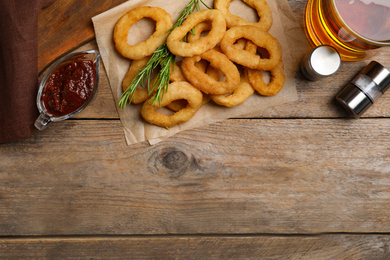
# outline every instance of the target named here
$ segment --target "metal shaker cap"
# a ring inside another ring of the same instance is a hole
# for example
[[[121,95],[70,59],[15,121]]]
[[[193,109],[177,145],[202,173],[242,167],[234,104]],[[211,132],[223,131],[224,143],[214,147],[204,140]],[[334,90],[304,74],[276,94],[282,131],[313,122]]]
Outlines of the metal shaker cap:
[[[337,50],[331,46],[327,45],[321,45],[316,47],[309,53],[305,55],[301,61],[300,66],[301,71],[304,76],[308,79],[313,81],[321,79],[332,75],[337,72],[341,64],[341,59],[339,54]]]
[[[371,105],[375,103],[378,99],[390,86],[390,71],[377,62],[376,61],[372,61],[359,73],[340,91],[336,97],[336,100],[348,110],[355,118],[359,118]]]

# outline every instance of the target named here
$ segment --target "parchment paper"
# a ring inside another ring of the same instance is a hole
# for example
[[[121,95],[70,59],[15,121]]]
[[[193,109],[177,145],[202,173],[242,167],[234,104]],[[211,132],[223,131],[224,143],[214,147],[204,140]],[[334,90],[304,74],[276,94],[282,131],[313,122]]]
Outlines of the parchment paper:
[[[298,100],[294,76],[300,59],[308,45],[301,27],[294,19],[288,3],[284,0],[272,0],[267,1],[273,13],[273,24],[269,32],[281,43],[283,54],[284,70],[286,77],[286,82],[281,92],[274,96],[264,97],[256,93],[251,96],[246,102],[233,108],[219,106],[210,101],[198,111],[196,115],[187,122],[167,130],[147,123],[143,119],[140,114],[141,105],[128,104],[124,110],[117,106],[122,92],[122,81],[129,68],[131,61],[121,56],[115,49],[113,39],[113,30],[116,23],[125,13],[134,8],[141,6],[155,6],[163,8],[171,15],[174,23],[183,8],[188,4],[187,0],[131,0],[92,18],[98,46],[110,84],[124,131],[127,143],[129,145],[148,140],[151,145],[157,143],[183,130],[189,129],[226,119],[251,114],[260,113],[267,108]],[[230,9],[232,13],[253,21],[257,19],[255,11],[239,0],[231,2]],[[143,22],[137,22],[131,29],[130,42],[132,37],[140,40],[151,34],[151,29],[145,28],[147,24]],[[213,0],[205,0],[206,5],[213,7]]]

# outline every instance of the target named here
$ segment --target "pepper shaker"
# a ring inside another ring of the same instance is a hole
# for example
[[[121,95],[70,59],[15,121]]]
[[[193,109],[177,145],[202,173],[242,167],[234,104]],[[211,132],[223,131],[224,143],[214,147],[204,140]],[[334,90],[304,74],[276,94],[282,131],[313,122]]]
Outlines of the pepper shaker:
[[[376,61],[372,61],[359,73],[340,91],[336,97],[336,100],[345,108],[356,118],[360,118],[363,113],[373,104],[377,101],[382,94],[390,87],[390,71],[377,62]]]

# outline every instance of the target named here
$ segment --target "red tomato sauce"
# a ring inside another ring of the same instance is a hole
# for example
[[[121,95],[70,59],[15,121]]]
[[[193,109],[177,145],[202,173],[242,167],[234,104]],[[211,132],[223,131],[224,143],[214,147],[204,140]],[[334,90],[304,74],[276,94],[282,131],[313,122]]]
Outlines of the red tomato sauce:
[[[95,76],[94,65],[91,60],[85,60],[81,61],[73,61],[62,66],[53,72],[47,80],[43,93],[43,102],[48,112],[55,116],[63,116],[73,112],[82,106],[88,99],[91,95],[95,84]]]

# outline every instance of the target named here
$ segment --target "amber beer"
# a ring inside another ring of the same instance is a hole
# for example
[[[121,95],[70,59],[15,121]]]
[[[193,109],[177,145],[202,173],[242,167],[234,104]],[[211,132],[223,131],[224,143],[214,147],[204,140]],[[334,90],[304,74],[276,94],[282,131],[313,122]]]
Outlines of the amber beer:
[[[374,50],[384,46],[390,46],[390,0],[309,0],[306,7],[305,18],[305,25],[306,33],[309,39],[314,46],[325,44],[331,45],[338,50],[343,61],[354,61],[364,59],[372,55]]]

